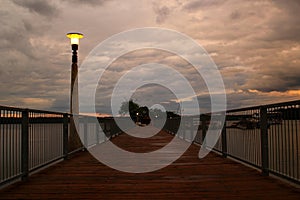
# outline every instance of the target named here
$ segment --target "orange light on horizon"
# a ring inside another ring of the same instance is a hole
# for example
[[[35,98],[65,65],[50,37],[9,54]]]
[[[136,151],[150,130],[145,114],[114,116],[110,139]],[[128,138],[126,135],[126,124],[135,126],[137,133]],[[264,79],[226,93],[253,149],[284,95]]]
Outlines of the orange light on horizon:
[[[300,90],[290,90],[289,89],[288,94],[293,95],[299,95],[300,97]]]

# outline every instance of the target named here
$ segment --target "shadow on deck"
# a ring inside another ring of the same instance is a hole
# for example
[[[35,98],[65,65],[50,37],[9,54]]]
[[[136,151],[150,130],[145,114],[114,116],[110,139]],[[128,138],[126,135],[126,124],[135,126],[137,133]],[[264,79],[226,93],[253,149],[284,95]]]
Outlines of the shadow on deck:
[[[279,180],[263,176],[256,170],[222,157],[212,152],[202,160],[198,159],[199,146],[191,145],[189,149],[185,152],[183,156],[171,165],[160,170],[148,173],[134,174],[121,172],[110,168],[100,163],[87,152],[79,152],[66,161],[54,165],[30,177],[28,181],[14,184],[0,191],[0,199],[41,199],[45,198],[60,199],[193,199],[242,199],[246,198],[255,199],[299,199],[300,195],[300,190]],[[135,152],[149,152],[160,148],[171,140],[173,136],[164,132],[161,132],[154,137],[146,139],[133,139],[133,137],[124,134],[112,139],[112,142],[128,150]]]

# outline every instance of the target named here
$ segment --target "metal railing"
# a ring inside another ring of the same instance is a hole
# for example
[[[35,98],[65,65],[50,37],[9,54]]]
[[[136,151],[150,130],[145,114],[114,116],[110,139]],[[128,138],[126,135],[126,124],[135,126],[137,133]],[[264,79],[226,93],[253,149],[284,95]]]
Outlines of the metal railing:
[[[4,184],[18,178],[26,179],[30,172],[32,172],[42,167],[63,157],[64,155],[64,142],[64,135],[69,133],[64,128],[64,119],[65,115],[61,113],[24,109],[22,109],[0,106],[0,164],[1,168],[0,173],[0,184]]]
[[[263,174],[267,175],[270,173],[300,184],[300,118],[300,101],[293,101],[283,103],[260,106],[227,111],[227,123],[232,123],[225,126],[226,134],[227,152],[222,152],[232,157],[236,158],[261,169]],[[240,148],[234,148],[238,146]]]
[[[66,113],[53,112],[29,109],[25,109],[0,106],[0,186],[5,185],[15,180],[22,179],[26,179],[32,173],[41,168],[68,157],[71,154],[77,151],[82,150],[90,146],[107,141],[110,138],[120,133],[120,130],[112,118],[97,118],[97,120],[91,120],[93,117],[85,116],[78,116],[79,120],[79,133],[83,139],[84,146],[79,137],[77,139],[79,142],[75,145],[75,149],[70,149],[70,145],[74,147],[74,142],[70,135],[70,114]],[[101,129],[95,124],[100,122]]]
[[[225,124],[221,130],[221,134],[216,143],[213,147],[209,147],[220,153],[225,157],[230,157],[251,165],[261,170],[264,175],[271,173],[299,184],[300,178],[300,101],[292,101],[283,103],[237,109],[226,111]],[[0,186],[17,179],[26,179],[29,174],[40,168],[62,159],[74,152],[74,149],[69,148],[74,141],[70,136],[70,121],[71,115],[67,113],[52,112],[28,109],[24,109],[0,106]],[[78,116],[79,122],[79,135],[82,142],[76,146],[75,151],[81,150],[106,141],[122,132],[113,118],[98,118],[86,116]],[[184,123],[184,131],[177,134],[177,136],[190,142],[194,142],[207,146],[204,142],[208,127],[216,122],[210,122],[210,114],[206,114],[199,117],[186,117],[167,119],[164,125],[158,125],[170,133],[177,133],[180,123]],[[120,118],[118,121],[123,124],[129,124],[130,118]],[[161,123],[158,121],[154,123]],[[99,123],[100,127],[96,124]]]
[[[230,157],[243,162],[261,170],[264,175],[273,174],[291,181],[300,184],[300,100],[288,102],[259,106],[230,110],[226,111],[226,117],[224,127],[220,130],[221,134],[214,147],[209,147],[220,153],[225,157]],[[205,114],[200,116],[200,123],[193,124],[199,127],[194,142],[203,145],[208,126],[211,124],[209,114]],[[174,119],[168,119],[165,128],[169,132],[177,133],[171,124],[176,122]],[[177,135],[181,138],[185,139],[186,135]],[[190,122],[196,120],[190,117]]]

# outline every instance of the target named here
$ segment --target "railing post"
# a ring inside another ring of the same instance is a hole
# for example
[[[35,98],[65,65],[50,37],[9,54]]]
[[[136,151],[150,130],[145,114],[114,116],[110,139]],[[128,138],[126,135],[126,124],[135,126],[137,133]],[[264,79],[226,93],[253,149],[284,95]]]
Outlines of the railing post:
[[[83,140],[84,145],[84,149],[85,151],[88,147],[88,117],[84,117],[84,121],[83,119],[84,125],[84,142]]]
[[[184,122],[184,126],[185,124],[184,129],[183,131],[182,129],[182,139],[185,140],[186,138],[186,132],[188,131],[188,127],[189,125],[187,120],[185,118]]]
[[[105,135],[104,128],[104,124],[101,120],[101,122],[99,122],[99,129],[100,127],[99,132],[99,142],[101,143],[105,142]]]
[[[225,158],[227,157],[227,142],[226,127],[226,121],[225,119],[224,125],[222,129],[221,137],[222,141],[222,157]]]
[[[260,110],[260,120],[261,138],[261,162],[262,174],[266,176],[269,175],[269,167],[268,148],[268,129],[267,112],[267,108],[265,107],[261,107]]]
[[[68,114],[65,113],[63,116],[63,156],[65,160],[68,159],[68,149],[69,151],[68,143],[69,143],[68,139],[69,133],[68,135],[68,130],[69,118]]]
[[[96,118],[97,120],[96,125],[95,123],[96,127],[96,143],[99,144],[100,142],[100,121],[99,123],[98,118]]]
[[[170,124],[172,123],[171,119],[170,119],[167,117],[164,127],[164,131],[165,130],[169,133],[170,133],[172,129],[169,128],[171,127]]]
[[[206,145],[205,143],[206,131],[206,122],[205,115],[201,121],[202,131],[202,143],[201,146],[202,144],[205,148]]]
[[[29,172],[29,135],[28,137],[29,131],[29,111],[26,109],[22,111],[22,134],[21,139],[22,137],[21,148],[22,151],[21,156],[21,164],[22,176],[22,180],[27,180]]]
[[[104,128],[105,126],[104,130],[105,128],[105,134],[106,136],[105,141],[112,139],[111,138],[111,133],[109,129],[108,128],[108,124],[109,126],[108,121],[109,120],[105,120],[104,123]]]
[[[106,125],[106,120],[103,120],[103,128],[104,140],[102,141],[106,142],[107,140],[107,136],[108,138],[107,134]]]
[[[110,129],[112,137],[113,139],[116,135],[115,128],[115,124],[111,124],[113,123],[113,120],[110,121],[111,125],[110,127],[112,127]]]

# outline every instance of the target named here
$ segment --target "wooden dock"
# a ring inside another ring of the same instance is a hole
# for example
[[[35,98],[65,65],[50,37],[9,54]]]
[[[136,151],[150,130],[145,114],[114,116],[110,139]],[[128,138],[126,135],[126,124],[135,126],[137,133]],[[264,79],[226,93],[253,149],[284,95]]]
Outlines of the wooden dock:
[[[182,157],[172,164],[160,170],[148,173],[135,174],[122,172],[112,169],[102,164],[90,155],[89,152],[80,152],[72,156],[69,160],[61,162],[35,174],[29,177],[27,181],[14,184],[0,191],[0,199],[273,199],[300,199],[300,190],[286,183],[271,177],[262,176],[259,171],[222,157],[212,152],[202,160],[198,159],[199,146],[192,144]],[[173,136],[162,131],[154,137],[147,139],[136,139],[125,134],[120,135],[112,140],[115,144],[134,152],[148,152],[160,148],[171,140]]]

